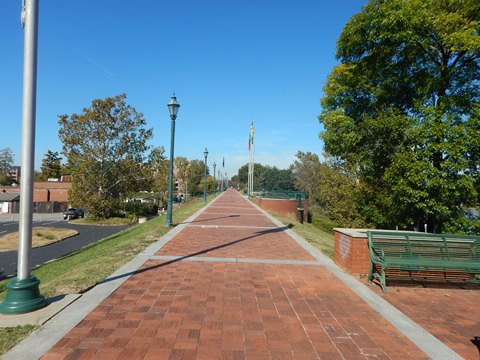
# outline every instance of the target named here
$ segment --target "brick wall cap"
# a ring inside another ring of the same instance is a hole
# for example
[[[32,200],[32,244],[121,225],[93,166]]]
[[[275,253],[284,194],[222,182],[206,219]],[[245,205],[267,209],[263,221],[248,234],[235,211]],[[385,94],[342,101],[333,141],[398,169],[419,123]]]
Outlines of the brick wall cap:
[[[347,235],[353,238],[367,238],[367,231],[372,230],[370,231],[375,231],[379,232],[383,231],[388,232],[394,232],[398,230],[378,229],[364,229],[342,228],[334,228],[334,233],[337,232]],[[407,230],[402,230],[398,232],[405,233],[409,233],[413,234],[418,233],[418,232]]]
[[[355,238],[367,238],[367,231],[370,230],[374,230],[372,229],[361,229],[343,228],[333,228],[334,232],[338,232]]]

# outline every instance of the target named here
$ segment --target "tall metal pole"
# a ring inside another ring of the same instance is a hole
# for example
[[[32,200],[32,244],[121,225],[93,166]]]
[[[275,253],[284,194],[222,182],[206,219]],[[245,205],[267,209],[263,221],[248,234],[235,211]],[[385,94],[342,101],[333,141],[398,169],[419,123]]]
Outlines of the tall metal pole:
[[[223,190],[223,186],[221,177],[221,173],[219,169],[218,171],[218,177],[220,185],[220,192],[224,191]]]
[[[180,106],[177,102],[175,94],[174,93],[168,106],[171,119],[171,134],[170,151],[169,174],[168,194],[167,203],[167,212],[166,227],[172,227],[173,225],[172,219],[173,207],[173,173],[174,151],[174,144],[175,126],[175,122],[177,115],[178,110]]]
[[[214,172],[213,170],[214,178],[214,197],[216,197],[216,186],[217,188],[216,178],[215,171],[216,167],[216,163],[214,161],[213,166]]]
[[[221,186],[220,191],[223,192],[223,173],[220,172],[220,171],[219,169],[219,173],[220,186],[220,188]]]
[[[36,104],[37,55],[38,11],[38,4],[36,0],[31,0],[26,2],[25,14],[24,53],[24,67],[22,121],[22,173],[20,185],[20,212],[18,261],[17,278],[20,280],[26,279],[30,274],[33,208],[33,183],[35,128]]]
[[[207,160],[208,152],[207,148],[205,148],[204,155],[205,159],[204,166],[204,205],[206,205],[206,184],[207,166]]]
[[[166,227],[173,227],[172,217],[173,189],[173,172],[174,150],[174,145],[175,123],[176,115],[171,115],[171,134],[170,151],[169,174],[168,194],[167,203],[167,212]]]
[[[7,293],[5,301],[0,304],[0,313],[26,313],[45,306],[46,302],[44,297],[39,292],[39,281],[30,274],[32,239],[33,205],[33,186],[35,135],[37,63],[38,15],[38,0],[24,0],[22,4],[22,25],[24,25],[24,68],[23,91],[22,120],[22,175],[20,185],[20,206],[19,239],[17,271],[17,277],[12,279],[7,286]]]

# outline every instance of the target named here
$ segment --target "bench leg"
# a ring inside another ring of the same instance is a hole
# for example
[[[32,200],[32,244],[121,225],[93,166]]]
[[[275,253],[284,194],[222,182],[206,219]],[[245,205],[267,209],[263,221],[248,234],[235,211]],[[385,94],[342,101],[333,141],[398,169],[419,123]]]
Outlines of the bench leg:
[[[368,283],[372,283],[373,279],[377,279],[380,283],[381,288],[383,293],[387,294],[386,283],[386,277],[385,272],[383,266],[381,271],[379,274],[377,266],[371,261],[370,262],[370,263],[368,278],[367,277]]]
[[[382,268],[379,278],[382,291],[385,295],[387,293],[386,284],[385,275],[385,271],[383,267]]]
[[[370,261],[369,271],[368,276],[368,283],[372,283],[373,277],[374,279],[373,272],[374,265],[372,261]]]

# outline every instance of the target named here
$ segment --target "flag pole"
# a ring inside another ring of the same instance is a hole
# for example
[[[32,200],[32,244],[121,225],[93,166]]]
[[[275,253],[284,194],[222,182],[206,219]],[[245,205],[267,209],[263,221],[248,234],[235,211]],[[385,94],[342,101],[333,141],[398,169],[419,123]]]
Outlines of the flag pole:
[[[22,126],[22,171],[20,191],[20,211],[17,274],[7,285],[7,293],[4,301],[0,303],[0,313],[7,314],[18,314],[31,312],[45,306],[47,300],[40,294],[39,287],[40,282],[31,272],[31,260],[33,209],[33,186],[36,104],[37,66],[38,18],[38,0],[23,0],[21,19],[24,30],[24,62],[23,85]]]

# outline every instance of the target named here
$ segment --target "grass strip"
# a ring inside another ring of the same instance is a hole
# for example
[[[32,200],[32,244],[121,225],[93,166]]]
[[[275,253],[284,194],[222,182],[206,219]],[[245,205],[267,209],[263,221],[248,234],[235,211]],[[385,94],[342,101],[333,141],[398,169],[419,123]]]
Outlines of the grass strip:
[[[334,238],[333,234],[328,233],[319,229],[312,224],[304,222],[303,224],[297,221],[283,215],[277,214],[279,213],[268,212],[286,226],[290,226],[292,230],[302,237],[311,244],[317,248],[324,254],[332,258],[334,257]]]
[[[30,325],[20,326],[0,329],[0,355],[5,353],[19,342],[28,336],[35,328],[34,326]]]

